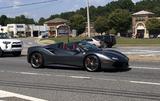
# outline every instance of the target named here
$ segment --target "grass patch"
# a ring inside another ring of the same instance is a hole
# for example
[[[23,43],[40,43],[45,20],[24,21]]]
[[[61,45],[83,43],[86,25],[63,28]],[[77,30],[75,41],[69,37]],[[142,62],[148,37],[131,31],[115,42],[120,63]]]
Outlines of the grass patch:
[[[39,42],[43,44],[54,44],[56,42],[53,40],[46,39],[48,40],[44,39],[41,39]]]
[[[154,45],[159,46],[160,46],[160,38],[158,39],[159,38],[153,39],[137,39],[129,38],[120,37],[116,38],[117,40],[117,45],[130,46],[143,46],[141,45],[146,46],[156,46]],[[66,36],[62,36],[64,37],[51,38],[45,39],[41,39],[44,40],[49,40],[57,43],[58,42],[66,42],[67,44],[68,40],[68,37]],[[87,38],[89,37],[69,37],[69,42],[73,42],[82,40]]]
[[[67,43],[68,41],[68,37],[64,36],[63,37],[51,38],[47,39],[49,40],[53,40],[57,43],[58,42],[63,42]],[[87,37],[69,37],[69,42],[73,42],[82,40],[86,38]]]
[[[152,44],[156,45],[160,45],[160,39],[156,38],[157,39],[136,39],[128,38],[124,38],[120,37],[122,38],[117,38],[117,44],[122,44],[126,45],[124,44],[128,45],[126,44],[131,45],[154,45]]]

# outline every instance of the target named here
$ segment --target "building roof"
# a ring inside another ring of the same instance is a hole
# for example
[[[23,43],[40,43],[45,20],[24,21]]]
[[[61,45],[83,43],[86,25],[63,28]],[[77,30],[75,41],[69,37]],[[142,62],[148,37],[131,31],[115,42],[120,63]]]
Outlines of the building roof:
[[[142,10],[142,11],[137,12],[131,15],[153,15],[154,13]]]
[[[46,23],[56,23],[65,22],[63,23],[69,22],[67,20],[60,18],[56,18],[45,22]]]

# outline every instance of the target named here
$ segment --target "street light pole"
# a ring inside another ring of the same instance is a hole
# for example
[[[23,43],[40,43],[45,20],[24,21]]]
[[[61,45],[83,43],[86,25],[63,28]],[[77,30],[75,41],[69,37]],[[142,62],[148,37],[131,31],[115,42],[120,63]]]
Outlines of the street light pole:
[[[90,28],[90,19],[89,6],[89,0],[87,0],[87,18],[88,30],[88,37],[91,37]]]

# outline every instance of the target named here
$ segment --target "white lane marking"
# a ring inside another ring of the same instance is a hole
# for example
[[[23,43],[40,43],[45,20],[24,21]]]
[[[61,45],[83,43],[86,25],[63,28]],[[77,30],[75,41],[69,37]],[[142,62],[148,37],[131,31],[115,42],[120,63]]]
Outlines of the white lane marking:
[[[4,73],[5,72],[9,73],[18,74],[29,75],[42,76],[53,76],[50,74],[44,74],[40,73],[28,72],[21,72],[11,71],[7,71],[1,70],[0,72]]]
[[[51,76],[51,74],[45,74],[37,73],[25,72],[19,72],[20,74],[33,75],[46,76]]]
[[[42,75],[40,76],[49,76],[60,77],[69,78],[82,79],[97,80],[109,81],[118,82],[122,82],[133,83],[142,84],[155,85],[160,86],[160,83],[154,82],[143,81],[139,81],[125,80],[113,79],[101,78],[86,76],[78,76],[64,75],[59,75],[45,74],[36,73],[26,72],[21,72],[7,71],[1,70],[0,72],[4,72],[3,73],[5,72],[18,74],[29,75],[35,75],[33,76],[37,75],[36,76]],[[157,69],[159,69],[158,67]]]
[[[81,76],[67,76],[71,78],[82,79],[91,79],[91,77]]]
[[[51,74],[45,74],[39,73],[27,72],[14,72],[12,73],[17,73],[27,75],[31,75],[44,76],[51,76]]]
[[[0,98],[4,97],[2,98],[7,97],[15,97],[27,100],[34,101],[48,101],[46,100],[37,98],[23,95],[19,94],[6,91],[0,90]]]
[[[131,83],[142,84],[152,85],[156,85],[160,86],[160,83],[150,82],[137,81],[130,81]]]
[[[144,67],[132,66],[128,66],[131,68],[140,69],[153,70],[160,70],[160,68],[152,67]]]
[[[34,75],[38,75],[38,73],[34,73],[26,72],[20,72],[18,73],[23,74]]]
[[[110,79],[102,78],[93,78],[91,79],[97,80],[110,81],[120,81],[120,80],[114,79]],[[121,80],[122,81],[125,81],[126,83],[126,80]]]
[[[140,55],[138,56],[148,57],[153,56],[157,56],[157,54],[147,54],[145,55]]]

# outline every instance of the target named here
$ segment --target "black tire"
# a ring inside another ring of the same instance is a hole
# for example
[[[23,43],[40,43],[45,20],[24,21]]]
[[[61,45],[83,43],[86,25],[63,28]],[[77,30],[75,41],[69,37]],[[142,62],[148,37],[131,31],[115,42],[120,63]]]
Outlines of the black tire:
[[[107,46],[105,42],[103,45],[103,48],[107,48]]]
[[[13,52],[12,54],[17,57],[21,55],[21,51],[17,52]]]
[[[100,68],[100,62],[98,57],[94,55],[90,55],[86,57],[84,61],[84,66],[87,71],[91,72],[95,72],[99,70]]]
[[[3,55],[3,52],[1,48],[0,49],[0,57],[4,56]]]
[[[36,52],[32,54],[30,58],[30,63],[32,67],[38,69],[38,68],[42,68],[44,64],[44,59],[41,53]]]
[[[112,48],[112,45],[107,45],[108,48]]]

